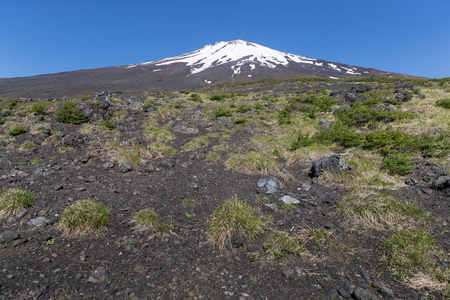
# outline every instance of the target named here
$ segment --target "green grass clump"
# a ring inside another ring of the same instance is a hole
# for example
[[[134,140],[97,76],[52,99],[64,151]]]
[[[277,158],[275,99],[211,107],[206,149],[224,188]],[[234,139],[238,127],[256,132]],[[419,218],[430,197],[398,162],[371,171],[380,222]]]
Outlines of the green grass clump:
[[[280,231],[273,231],[269,236],[267,240],[263,244],[263,248],[266,252],[269,251],[278,259],[280,259],[289,255],[294,255],[300,253],[304,251],[303,244],[301,244],[295,239],[289,236],[285,233]]]
[[[26,141],[19,146],[20,150],[32,150],[36,148],[37,146],[34,142],[28,141]]]
[[[413,229],[425,226],[430,220],[429,214],[423,209],[416,205],[402,201],[388,194],[379,191],[360,188],[355,188],[343,198],[338,205],[338,210],[351,220],[365,228],[370,228],[378,230],[393,229]]]
[[[422,230],[420,231],[400,231],[395,233],[384,241],[384,247],[387,253],[386,261],[388,262],[391,273],[395,276],[402,278],[411,277],[419,273],[423,273],[428,275],[439,282],[449,282],[450,278],[450,267],[439,267],[434,258],[437,248],[434,238],[426,232]]]
[[[159,142],[166,142],[174,138],[174,134],[165,126],[163,127],[159,127],[150,125],[144,128],[143,133],[146,137],[152,140]]]
[[[35,199],[32,193],[21,189],[11,188],[4,191],[0,193],[0,214],[6,214],[13,213],[23,208],[29,207]]]
[[[75,124],[79,124],[86,123],[88,120],[84,113],[80,111],[77,107],[77,103],[73,101],[69,101],[64,103],[62,108],[56,113],[56,119],[58,122]]]
[[[447,99],[443,99],[436,101],[436,106],[442,107],[448,109],[450,109],[450,98],[445,98]]]
[[[0,125],[4,125],[6,122],[6,120],[2,118],[0,118]]]
[[[227,110],[223,108],[219,108],[215,110],[214,109],[213,113],[216,118],[221,117],[230,117],[232,116],[232,112],[229,110]]]
[[[135,214],[134,219],[138,229],[150,231],[158,235],[167,235],[171,233],[174,228],[172,224],[161,221],[157,213],[150,209],[144,209]]]
[[[8,133],[9,135],[14,136],[25,133],[28,131],[24,125],[20,124],[14,124],[9,128]]]
[[[228,243],[233,236],[244,236],[249,239],[256,237],[263,231],[264,225],[261,219],[257,214],[255,210],[244,201],[241,201],[236,198],[233,198],[220,206],[212,215],[209,220],[208,237],[208,241],[214,245],[218,246],[220,248],[224,248],[226,243]]]
[[[69,233],[74,232],[84,232],[89,231],[103,227],[109,225],[110,213],[110,209],[104,205],[95,201],[90,199],[85,199],[87,200],[82,200],[75,203],[66,208],[62,213],[62,216],[58,223],[61,228],[65,231]]]
[[[184,145],[182,148],[186,150],[193,150],[209,145],[210,140],[209,139],[207,136],[201,136],[193,139]]]
[[[264,174],[273,174],[278,172],[278,166],[275,160],[269,157],[267,157],[255,152],[252,152],[244,154],[236,154],[232,156],[226,161],[225,165],[230,168],[247,174],[259,173]]]
[[[414,170],[414,166],[410,163],[408,156],[405,154],[393,154],[383,158],[381,169],[385,169],[387,170],[392,174],[405,175],[409,173],[410,171]]]

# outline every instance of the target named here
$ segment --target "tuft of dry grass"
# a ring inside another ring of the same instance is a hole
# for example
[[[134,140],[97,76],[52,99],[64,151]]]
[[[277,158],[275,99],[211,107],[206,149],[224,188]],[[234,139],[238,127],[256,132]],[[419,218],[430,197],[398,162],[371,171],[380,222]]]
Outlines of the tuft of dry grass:
[[[35,199],[32,193],[24,190],[15,188],[5,190],[0,193],[0,215],[7,215],[11,213],[14,213],[23,208],[29,207]]]
[[[110,209],[102,204],[90,199],[87,199],[76,202],[63,210],[61,219],[58,222],[58,226],[63,229],[64,232],[68,234],[89,232],[106,226],[109,224],[110,213]]]
[[[227,167],[236,171],[241,172],[247,174],[253,174],[257,173],[262,174],[279,174],[278,166],[275,160],[269,157],[267,157],[255,152],[251,152],[244,154],[236,154],[231,156],[225,163]]]

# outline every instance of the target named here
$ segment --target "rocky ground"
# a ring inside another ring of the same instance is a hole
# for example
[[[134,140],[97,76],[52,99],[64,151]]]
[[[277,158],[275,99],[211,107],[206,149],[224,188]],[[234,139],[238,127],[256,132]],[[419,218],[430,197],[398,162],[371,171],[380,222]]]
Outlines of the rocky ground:
[[[41,100],[20,99],[14,107],[5,108],[12,99],[5,99],[1,117],[6,121],[0,128],[0,190],[19,188],[32,192],[35,198],[31,206],[2,215],[0,222],[0,299],[351,299],[445,299],[448,294],[448,277],[441,280],[439,288],[427,282],[421,284],[392,274],[383,242],[393,229],[366,227],[341,214],[340,203],[355,185],[384,192],[425,209],[432,217],[430,229],[440,251],[438,263],[448,271],[450,206],[448,189],[442,189],[448,182],[448,156],[439,160],[414,159],[415,169],[406,175],[392,175],[392,185],[373,186],[362,184],[358,177],[342,178],[338,174],[357,172],[348,151],[335,145],[302,158],[292,158],[279,140],[277,148],[287,155],[273,155],[277,168],[247,170],[227,164],[234,154],[260,150],[264,147],[254,144],[254,138],[275,129],[277,113],[286,105],[289,95],[304,89],[313,90],[324,86],[291,87],[287,85],[230,88],[227,92],[248,93],[225,101],[232,107],[261,104],[262,108],[229,117],[217,117],[211,114],[219,103],[205,98],[213,91],[198,91],[204,103],[193,101],[189,93],[103,93],[73,98],[89,120],[83,125],[57,122],[57,112],[68,99],[49,99],[44,114],[30,113],[30,107]],[[209,219],[219,206],[233,197],[247,201],[266,221],[266,230],[254,239],[236,235],[222,249],[208,241]],[[81,199],[93,199],[111,208],[109,225],[90,232],[66,233],[57,225],[64,209]],[[150,207],[165,221],[174,225],[171,233],[160,235],[136,229],[133,217],[138,211]],[[278,257],[266,249],[267,234],[276,229],[298,239],[303,251]],[[145,131],[149,124],[169,130],[166,138]],[[340,91],[346,91],[340,101],[361,95],[361,91],[348,95],[351,84],[342,82]],[[174,148],[176,152],[163,152],[147,146],[155,141]],[[7,132],[17,122],[25,125],[27,132],[13,136]],[[207,136],[209,141],[200,146],[186,146],[193,138]],[[108,119],[115,127],[107,130],[100,124]],[[243,116],[247,119],[244,125],[232,120]],[[328,93],[340,87],[325,85]],[[263,97],[280,98],[279,102],[270,102]],[[319,172],[311,175],[312,161]],[[322,164],[316,160],[328,157]],[[137,149],[133,154],[124,150]]]

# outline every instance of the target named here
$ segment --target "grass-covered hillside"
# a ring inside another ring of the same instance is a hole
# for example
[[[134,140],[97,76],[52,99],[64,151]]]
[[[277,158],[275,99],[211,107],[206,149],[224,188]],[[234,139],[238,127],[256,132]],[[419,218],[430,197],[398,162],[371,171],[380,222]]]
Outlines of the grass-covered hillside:
[[[265,80],[252,83],[225,84],[198,90],[162,92],[118,91],[48,99],[0,99],[0,279],[0,299],[304,299],[444,299],[450,296],[450,256],[450,79],[437,80],[376,78],[344,80],[311,79]]]

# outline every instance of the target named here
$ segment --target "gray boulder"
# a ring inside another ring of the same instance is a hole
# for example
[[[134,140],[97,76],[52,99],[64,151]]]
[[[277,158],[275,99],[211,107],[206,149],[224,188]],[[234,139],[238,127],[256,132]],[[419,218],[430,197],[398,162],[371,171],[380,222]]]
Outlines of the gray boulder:
[[[308,175],[311,177],[317,177],[321,175],[324,171],[328,171],[334,173],[338,173],[342,171],[349,171],[353,170],[352,166],[346,162],[344,158],[340,155],[334,155],[327,157],[319,160],[313,161],[310,171]]]
[[[432,188],[439,190],[449,189],[450,187],[450,176],[442,176],[432,182]]]
[[[256,188],[258,193],[272,194],[276,193],[279,189],[283,189],[284,187],[283,183],[280,182],[277,178],[271,177],[264,177],[266,178],[261,178],[257,181]]]

